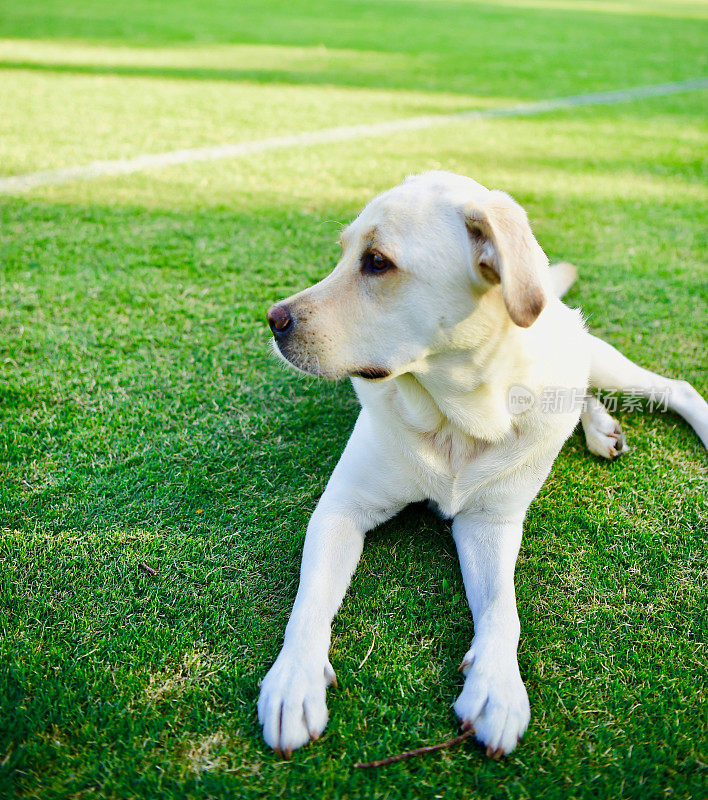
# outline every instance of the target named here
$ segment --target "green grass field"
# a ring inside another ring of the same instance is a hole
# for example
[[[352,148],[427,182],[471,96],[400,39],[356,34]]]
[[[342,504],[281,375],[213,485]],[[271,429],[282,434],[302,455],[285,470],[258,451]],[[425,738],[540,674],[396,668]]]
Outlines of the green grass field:
[[[582,276],[567,301],[584,309],[592,329],[644,366],[689,381],[708,395],[706,92],[697,92],[516,118],[451,123],[440,128],[67,183],[0,200],[0,796],[35,798],[589,798],[706,797],[706,454],[685,422],[670,414],[618,414],[633,450],[616,463],[599,462],[574,433],[529,514],[516,581],[522,632],[520,662],[533,709],[530,731],[509,759],[493,763],[474,744],[366,773],[352,764],[451,737],[457,731],[451,705],[462,685],[456,669],[473,633],[448,524],[415,506],[369,536],[360,567],[334,626],[332,657],[341,688],[329,692],[330,724],[322,740],[281,763],[262,742],[255,712],[258,685],[278,651],[295,592],[305,525],[353,425],[358,408],[348,383],[326,384],[289,374],[272,358],[263,314],[270,303],[324,276],[337,259],[337,231],[374,194],[425,168],[448,168],[510,192],[526,207],[546,253],[578,263]],[[708,13],[701,2],[570,0],[383,0],[238,2],[51,0],[25,4],[0,0],[0,176],[183,148],[706,76]]]

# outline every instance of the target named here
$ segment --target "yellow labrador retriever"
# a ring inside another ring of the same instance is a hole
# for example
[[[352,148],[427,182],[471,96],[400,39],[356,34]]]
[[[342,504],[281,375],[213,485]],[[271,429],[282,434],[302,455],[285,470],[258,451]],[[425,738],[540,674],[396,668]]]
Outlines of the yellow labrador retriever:
[[[327,722],[326,688],[337,680],[328,658],[332,622],[361,554],[365,533],[414,501],[431,500],[451,522],[474,625],[474,638],[461,663],[466,682],[454,708],[464,728],[472,728],[490,756],[512,752],[529,724],[529,702],[516,659],[520,629],[515,600],[514,572],[526,510],[543,484],[560,449],[580,418],[590,451],[611,459],[627,449],[619,426],[589,388],[663,397],[667,406],[684,417],[708,447],[708,405],[688,383],[665,378],[641,368],[586,330],[582,315],[559,300],[575,276],[571,265],[551,266],[531,231],[525,211],[506,193],[485,188],[471,179],[441,171],[414,176],[372,200],[341,235],[342,257],[333,272],[321,282],[271,307],[268,313],[276,353],[300,371],[328,378],[351,377],[362,408],[350,439],[310,520],[305,540],[299,588],[279,656],[262,683],[257,710],[267,744],[285,756],[321,734]]]

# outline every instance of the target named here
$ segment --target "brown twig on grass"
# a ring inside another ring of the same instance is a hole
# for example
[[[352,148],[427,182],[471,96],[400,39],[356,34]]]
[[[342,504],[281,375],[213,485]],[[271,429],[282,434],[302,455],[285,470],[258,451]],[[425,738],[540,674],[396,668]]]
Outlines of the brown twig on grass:
[[[420,755],[452,747],[463,742],[467,738],[475,732],[469,728],[459,735],[444,742],[437,744],[418,748],[401,753],[397,755],[369,762],[358,762],[354,764],[354,768],[373,768],[383,766]]]
[[[140,562],[138,565],[141,569],[153,576],[158,575],[158,571],[148,565],[144,562]]]

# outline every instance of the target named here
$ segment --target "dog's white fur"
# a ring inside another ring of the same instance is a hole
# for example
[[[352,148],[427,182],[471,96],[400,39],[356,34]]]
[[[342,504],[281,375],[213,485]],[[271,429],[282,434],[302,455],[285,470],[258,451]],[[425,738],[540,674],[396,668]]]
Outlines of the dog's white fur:
[[[568,308],[559,298],[575,277],[569,264],[550,268],[521,207],[506,194],[488,190],[471,179],[440,171],[410,178],[371,201],[342,235],[343,255],[334,272],[318,284],[284,301],[294,321],[285,335],[277,337],[276,351],[305,372],[333,378],[362,373],[375,378],[351,378],[362,408],[353,433],[310,520],[304,546],[300,584],[280,655],[263,681],[257,710],[267,744],[285,755],[320,735],[327,723],[326,688],[337,680],[328,659],[332,619],[341,603],[362,551],[365,533],[412,502],[429,499],[450,519],[474,624],[474,639],[461,664],[466,680],[454,708],[463,726],[472,726],[490,756],[512,751],[529,724],[529,703],[516,658],[520,630],[513,581],[525,513],[548,474],[560,448],[581,418],[590,451],[610,459],[627,449],[620,428],[598,400],[591,396],[583,413],[578,402],[551,409],[538,400],[549,390],[566,390],[582,400],[588,388],[666,395],[669,407],[685,417],[708,447],[708,405],[689,384],[662,377],[640,368],[588,332],[579,311]],[[508,395],[517,386],[536,400],[523,412],[509,407]],[[368,267],[372,251],[381,255],[387,268],[378,274]]]

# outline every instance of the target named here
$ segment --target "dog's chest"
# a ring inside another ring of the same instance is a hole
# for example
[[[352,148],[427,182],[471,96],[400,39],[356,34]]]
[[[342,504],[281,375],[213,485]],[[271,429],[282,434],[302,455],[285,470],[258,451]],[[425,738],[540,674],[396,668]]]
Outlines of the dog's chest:
[[[427,497],[434,501],[444,516],[453,517],[463,507],[468,504],[474,495],[486,462],[495,446],[466,434],[450,423],[441,426],[438,430],[409,435],[407,459],[413,468],[416,483]]]
[[[390,422],[400,430],[409,452],[409,458],[442,477],[453,479],[484,451],[488,443],[475,436],[444,414],[426,392],[406,393],[400,391],[391,391],[387,398],[388,412],[387,416]]]
[[[446,422],[438,428],[431,431],[421,432],[412,432],[414,437],[417,441],[414,449],[429,467],[433,467],[435,471],[453,479],[486,449],[486,443],[472,437],[462,431],[453,424]]]

